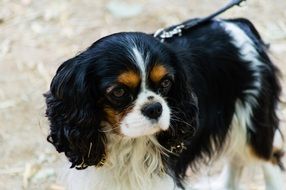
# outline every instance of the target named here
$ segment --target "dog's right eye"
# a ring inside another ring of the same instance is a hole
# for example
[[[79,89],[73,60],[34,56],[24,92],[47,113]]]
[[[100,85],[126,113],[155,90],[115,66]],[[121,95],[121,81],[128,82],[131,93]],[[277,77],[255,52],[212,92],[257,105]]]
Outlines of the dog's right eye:
[[[126,92],[124,88],[120,87],[113,89],[112,92],[111,92],[114,97],[119,98],[125,95]]]
[[[120,85],[116,86],[108,87],[106,96],[110,103],[111,103],[115,106],[121,107],[124,106],[128,105],[133,100],[133,96],[129,89],[127,87]]]

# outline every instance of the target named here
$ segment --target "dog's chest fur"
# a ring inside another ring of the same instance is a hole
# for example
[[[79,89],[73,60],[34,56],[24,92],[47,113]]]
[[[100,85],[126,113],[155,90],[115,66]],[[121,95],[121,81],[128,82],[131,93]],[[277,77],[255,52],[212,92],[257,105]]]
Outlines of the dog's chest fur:
[[[94,168],[96,167],[90,167],[84,170],[77,170],[73,169],[69,171],[65,178],[68,182],[69,186],[68,189],[73,190],[80,189],[84,190],[93,189],[131,190],[134,189],[143,190],[150,189],[148,190],[157,189],[174,189],[175,185],[172,178],[166,175],[160,154],[164,154],[164,149],[157,141],[155,137],[149,136],[134,139],[126,138],[114,134],[107,137],[109,142],[107,149],[107,159],[105,163],[102,167]]]

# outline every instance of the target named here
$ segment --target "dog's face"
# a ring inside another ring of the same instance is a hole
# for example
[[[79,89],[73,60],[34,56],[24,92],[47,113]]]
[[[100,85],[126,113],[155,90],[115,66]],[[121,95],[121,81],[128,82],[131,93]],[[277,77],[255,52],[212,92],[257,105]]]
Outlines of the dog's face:
[[[64,152],[73,164],[77,165],[83,162],[87,165],[95,165],[100,161],[106,150],[106,134],[113,133],[132,138],[148,135],[158,135],[163,131],[169,131],[170,126],[177,126],[179,130],[183,130],[187,119],[192,119],[189,115],[192,105],[191,97],[184,70],[178,63],[178,59],[171,49],[156,39],[149,35],[141,33],[118,33],[101,39],[96,42],[85,51],[73,58],[63,63],[59,68],[52,82],[50,92],[46,93],[47,115],[51,124],[51,133],[48,138],[50,142],[54,144],[59,152]],[[172,134],[175,134],[176,129],[172,129]],[[179,125],[174,123],[180,121]]]
[[[169,128],[170,122],[170,116],[171,112],[166,99],[174,82],[174,77],[175,73],[170,61],[167,57],[162,55],[160,44],[156,48],[150,47],[149,41],[145,42],[136,43],[136,39],[125,36],[116,41],[117,37],[113,36],[105,41],[111,43],[104,47],[107,51],[102,51],[102,60],[100,59],[95,63],[101,65],[100,71],[95,70],[94,75],[97,79],[97,84],[101,95],[99,100],[107,122],[114,132],[130,137],[136,137],[146,135],[150,135]],[[106,44],[106,42],[101,42],[98,48]]]

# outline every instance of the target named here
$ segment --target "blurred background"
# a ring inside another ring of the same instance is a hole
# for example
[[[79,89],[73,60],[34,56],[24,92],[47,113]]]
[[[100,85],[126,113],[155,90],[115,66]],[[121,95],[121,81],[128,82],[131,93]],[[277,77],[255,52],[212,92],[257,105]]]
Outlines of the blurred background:
[[[57,68],[62,62],[83,50],[100,37],[113,33],[123,31],[135,31],[154,32],[159,28],[175,24],[190,18],[204,16],[212,13],[227,2],[227,0],[178,0],[174,1],[164,0],[141,0],[135,1],[125,0],[12,0],[0,0],[0,190],[9,190],[27,189],[36,190],[62,190],[61,186],[56,181],[58,168],[60,168],[62,158],[46,140],[48,129],[48,124],[44,115],[45,106],[42,94],[48,90],[50,82]],[[236,7],[223,14],[220,18],[246,17],[252,21],[267,43],[271,44],[270,54],[272,59],[282,72],[282,76],[286,76],[286,0],[248,0],[242,8]],[[258,168],[252,171],[244,171],[243,185],[251,190],[264,189],[261,172]],[[284,78],[282,101],[279,111],[282,121],[281,125],[285,133],[286,107],[286,97],[285,93],[286,85]]]

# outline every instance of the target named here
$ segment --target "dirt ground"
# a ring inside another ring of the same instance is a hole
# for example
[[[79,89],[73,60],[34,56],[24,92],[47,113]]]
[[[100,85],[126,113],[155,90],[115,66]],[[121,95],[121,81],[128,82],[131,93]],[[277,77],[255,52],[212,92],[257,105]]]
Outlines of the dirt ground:
[[[175,1],[157,0],[122,1],[117,0],[60,0],[0,0],[0,190],[9,190],[27,189],[32,190],[57,190],[62,189],[56,182],[60,157],[55,150],[46,140],[48,125],[44,114],[45,106],[42,94],[47,91],[52,77],[56,69],[63,61],[80,52],[96,40],[105,35],[121,31],[139,31],[152,32],[162,27],[177,23],[192,17],[199,17],[211,13],[226,2],[226,0],[211,1],[207,0],[179,0]],[[271,44],[271,54],[274,61],[281,70],[284,77],[286,72],[286,0],[250,0],[241,8],[235,8],[220,16],[224,18],[237,17],[245,17],[251,20],[256,26],[265,40]],[[247,190],[263,189],[261,171],[255,170],[244,174],[243,183]],[[286,95],[284,90],[282,97],[280,112],[282,122],[281,126],[285,129],[286,113]],[[286,87],[285,80],[282,87],[285,91]]]

